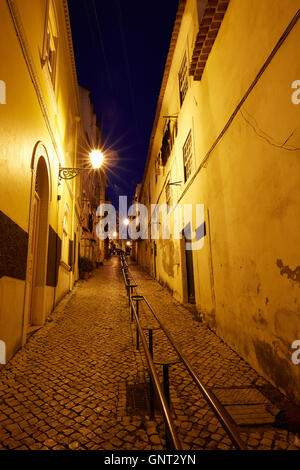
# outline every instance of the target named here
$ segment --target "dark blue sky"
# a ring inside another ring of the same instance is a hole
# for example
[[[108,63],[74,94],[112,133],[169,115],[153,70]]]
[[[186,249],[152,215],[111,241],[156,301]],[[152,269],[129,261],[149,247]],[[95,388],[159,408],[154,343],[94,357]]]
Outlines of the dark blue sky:
[[[76,64],[79,84],[90,90],[102,131],[103,138],[107,152],[107,167],[108,185],[107,196],[117,202],[117,195],[128,195],[131,199],[137,184],[141,181],[162,78],[178,4],[176,0],[69,0],[69,6]]]

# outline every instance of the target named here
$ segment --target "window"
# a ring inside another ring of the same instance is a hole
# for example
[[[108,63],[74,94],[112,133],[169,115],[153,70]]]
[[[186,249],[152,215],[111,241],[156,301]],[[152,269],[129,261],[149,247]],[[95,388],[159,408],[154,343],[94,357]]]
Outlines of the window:
[[[161,151],[161,157],[162,165],[165,166],[170,155],[171,151],[170,141],[171,137],[170,126],[170,121],[168,121],[168,122],[166,125],[163,137]]]
[[[165,191],[166,197],[166,202],[168,206],[168,212],[172,204],[172,195],[171,191],[172,191],[170,183],[170,181],[169,179],[166,185]]]
[[[184,173],[184,182],[186,182],[189,178],[192,172],[193,168],[193,164],[192,145],[192,138],[191,131],[190,131],[186,140],[183,147],[183,153]]]
[[[69,236],[68,217],[68,211],[66,210],[63,221],[63,225],[62,244],[62,252],[61,259],[64,263],[68,264],[69,258]]]
[[[160,152],[156,158],[155,163],[155,182],[156,184],[158,180],[158,176],[160,175],[161,157],[161,154]]]
[[[43,62],[47,67],[51,80],[53,87],[55,87],[56,68],[57,62],[58,31],[55,11],[53,3],[53,0],[49,0],[47,10],[47,11],[44,40]]]
[[[177,138],[178,130],[178,124],[177,117],[176,119],[173,126],[173,139],[175,143],[176,136]]]
[[[177,126],[178,126],[177,123],[177,117],[174,122],[173,121],[171,136],[171,147],[172,149],[175,143],[175,140],[177,136],[177,129],[178,131]]]
[[[182,105],[188,89],[188,76],[187,59],[186,54],[185,52],[182,62],[178,75],[179,84],[180,102],[180,106]]]
[[[90,214],[88,216],[88,224],[89,230],[92,234],[93,230],[93,216],[94,215]]]

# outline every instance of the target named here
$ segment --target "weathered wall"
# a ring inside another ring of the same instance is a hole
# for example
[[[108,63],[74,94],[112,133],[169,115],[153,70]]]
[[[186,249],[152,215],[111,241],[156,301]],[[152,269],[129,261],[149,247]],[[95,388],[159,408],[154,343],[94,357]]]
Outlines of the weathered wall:
[[[190,76],[188,92],[181,108],[179,104],[177,76],[184,50],[191,56],[196,30],[195,2],[188,0],[176,46],[157,130],[154,137],[151,158],[141,194],[143,199],[150,181],[152,202],[165,202],[163,184],[169,171],[174,172],[177,180],[183,180],[182,148],[189,130],[193,129],[194,165],[191,179],[173,190],[174,203],[204,203],[206,230],[204,248],[193,253],[196,304],[210,326],[262,374],[300,403],[300,367],[291,363],[292,341],[300,339],[299,276],[300,195],[299,186],[300,163],[299,159],[300,136],[299,125],[299,106],[291,102],[291,83],[300,77],[300,21],[296,24],[270,62],[210,155],[204,168],[201,163],[253,81],[300,5],[300,1],[242,0],[231,0],[216,40],[208,58],[201,81],[194,81]],[[155,184],[154,173],[154,161],[160,149],[164,121],[162,116],[178,112],[178,132],[169,161]],[[167,282],[171,290],[179,292],[182,301],[186,301],[185,290],[184,259],[181,255],[181,269],[171,277],[168,262],[158,263],[158,277]]]

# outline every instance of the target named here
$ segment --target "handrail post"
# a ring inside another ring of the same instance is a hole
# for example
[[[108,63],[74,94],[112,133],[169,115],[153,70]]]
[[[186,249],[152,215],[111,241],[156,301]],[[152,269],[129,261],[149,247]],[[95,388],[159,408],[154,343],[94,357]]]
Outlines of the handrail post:
[[[129,307],[131,305],[131,301],[132,289],[131,285],[129,285],[129,292],[128,290],[129,294],[128,298],[129,296]]]
[[[163,382],[164,392],[167,402],[170,408],[170,401],[169,382],[169,364],[163,364]]]
[[[176,345],[171,335],[163,323],[158,317],[151,306],[146,298],[144,296],[144,301],[149,308],[155,318],[164,332],[176,352],[185,366],[192,379],[196,384],[201,393],[204,397],[209,405],[215,413],[217,418],[221,424],[228,434],[231,440],[237,449],[241,450],[245,450],[246,448],[245,444],[240,437],[235,425],[231,423],[231,419],[229,414],[225,408],[211,391],[204,386],[199,377],[194,371],[188,359],[186,358],[181,349],[178,345]]]
[[[175,427],[170,413],[168,405],[161,386],[159,380],[146,340],[142,327],[141,327],[138,315],[137,315],[134,306],[134,314],[138,330],[140,331],[141,340],[144,350],[146,358],[153,381],[157,395],[164,417],[166,428],[166,437],[167,435],[166,443],[167,447],[173,450],[181,450],[181,445],[176,433]],[[144,297],[141,298],[144,300]]]
[[[136,311],[138,318],[139,316],[139,301],[140,300],[136,299]],[[132,315],[132,319],[133,321],[133,317]]]
[[[153,330],[151,329],[149,329],[149,349],[152,359],[153,357]]]
[[[154,392],[154,387],[151,375],[149,372],[149,392],[150,398],[149,396],[150,404],[150,419],[152,420],[154,419],[155,411],[155,406],[154,401],[155,397]],[[153,330],[151,329],[149,329],[149,350],[152,358],[153,360]]]
[[[139,333],[137,325],[136,328],[136,349],[139,350]]]

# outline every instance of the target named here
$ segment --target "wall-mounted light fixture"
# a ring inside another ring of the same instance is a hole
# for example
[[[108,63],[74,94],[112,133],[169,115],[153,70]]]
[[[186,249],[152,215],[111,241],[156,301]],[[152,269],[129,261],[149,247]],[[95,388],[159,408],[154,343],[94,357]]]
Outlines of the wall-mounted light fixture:
[[[98,149],[95,149],[91,151],[89,155],[92,166],[92,168],[76,168],[60,167],[59,170],[59,180],[63,179],[68,180],[72,179],[77,176],[82,172],[86,171],[90,171],[92,169],[99,169],[102,165],[104,158],[103,152]]]

